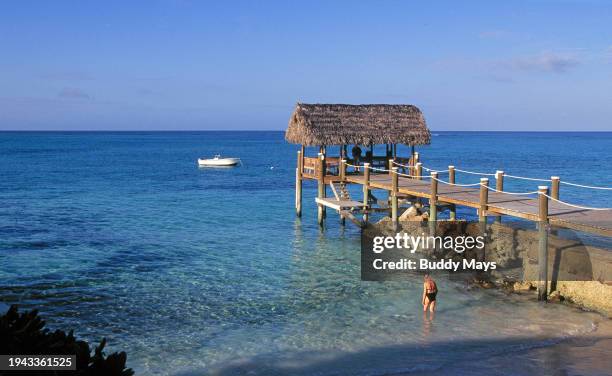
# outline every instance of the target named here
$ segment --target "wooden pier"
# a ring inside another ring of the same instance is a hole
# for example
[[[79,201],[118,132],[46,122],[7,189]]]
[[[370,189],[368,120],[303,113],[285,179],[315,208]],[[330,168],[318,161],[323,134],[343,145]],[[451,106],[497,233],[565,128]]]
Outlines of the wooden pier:
[[[436,201],[440,203],[452,204],[479,209],[484,208],[484,216],[505,215],[536,222],[545,220],[552,225],[607,236],[612,236],[612,210],[603,210],[581,209],[565,205],[548,197],[548,186],[541,192],[534,191],[532,195],[515,195],[503,192],[489,191],[488,180],[483,180],[476,185],[479,188],[440,183],[441,179],[435,180],[430,177],[415,178],[405,177],[398,173],[397,191],[394,191],[393,178],[389,173],[378,173],[370,175],[369,179],[365,179],[363,175],[348,174],[344,182],[367,186],[371,189],[379,189]],[[542,196],[547,204],[547,216],[542,219],[540,211],[540,202]],[[485,186],[488,193],[483,203],[480,186]],[[436,190],[436,194],[432,194],[432,188]]]
[[[612,187],[587,186],[563,181],[557,176],[544,179],[507,175],[502,170],[491,173],[478,173],[449,166],[448,170],[438,171],[425,168],[414,146],[430,144],[431,136],[419,109],[410,105],[374,105],[306,104],[298,103],[291,116],[286,134],[287,141],[303,145],[297,155],[296,182],[296,212],[299,217],[302,213],[302,181],[315,179],[317,186],[318,223],[323,226],[328,208],[337,211],[343,225],[347,218],[359,226],[366,226],[373,212],[386,212],[389,216],[397,229],[403,208],[400,203],[422,208],[424,200],[429,208],[427,219],[432,224],[439,220],[438,211],[449,210],[449,220],[455,220],[458,206],[477,209],[479,223],[485,225],[490,217],[499,222],[504,215],[538,223],[540,236],[539,251],[540,280],[537,296],[546,301],[547,257],[547,229],[550,225],[605,236],[612,236],[612,208],[598,208],[578,205],[562,201],[560,197],[560,184],[590,189],[612,190]],[[506,178],[531,180],[539,184],[530,192],[509,192],[503,189]],[[476,181],[470,184],[456,184],[456,173],[473,174]],[[351,184],[361,186],[363,194],[362,199],[351,198],[346,187]],[[397,155],[397,143],[411,146],[410,155],[403,157]],[[305,146],[319,146],[318,155],[309,157],[305,156]],[[328,145],[340,146],[340,156],[330,156],[327,152]],[[375,199],[372,192],[378,190],[387,191],[387,201]],[[375,144],[385,146],[385,156],[374,156]],[[369,148],[364,157],[359,144]],[[347,145],[354,145],[350,159]],[[334,197],[328,197],[328,186]]]

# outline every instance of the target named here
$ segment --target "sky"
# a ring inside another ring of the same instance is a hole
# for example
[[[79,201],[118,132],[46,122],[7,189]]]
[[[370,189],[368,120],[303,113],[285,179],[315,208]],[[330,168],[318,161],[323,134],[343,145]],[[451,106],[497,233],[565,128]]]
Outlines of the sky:
[[[51,1],[5,0],[0,2],[0,130],[284,130],[295,103],[411,103],[421,108],[431,130],[564,130],[612,130],[612,1],[426,1],[189,1],[185,0],[109,1]]]

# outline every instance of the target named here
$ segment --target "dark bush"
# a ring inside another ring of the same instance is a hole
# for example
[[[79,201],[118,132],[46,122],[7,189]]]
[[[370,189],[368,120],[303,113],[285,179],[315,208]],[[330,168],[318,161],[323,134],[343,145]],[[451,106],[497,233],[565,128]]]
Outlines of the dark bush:
[[[105,356],[103,350],[106,343],[104,338],[95,349],[92,356],[88,343],[75,338],[72,331],[67,334],[59,329],[53,332],[44,328],[45,322],[38,315],[38,310],[18,313],[17,307],[13,305],[0,319],[0,354],[9,355],[76,355],[76,371],[64,371],[60,372],[50,371],[0,371],[0,376],[9,375],[57,375],[102,376],[130,376],[135,373],[125,365],[127,357],[125,352],[115,353]]]

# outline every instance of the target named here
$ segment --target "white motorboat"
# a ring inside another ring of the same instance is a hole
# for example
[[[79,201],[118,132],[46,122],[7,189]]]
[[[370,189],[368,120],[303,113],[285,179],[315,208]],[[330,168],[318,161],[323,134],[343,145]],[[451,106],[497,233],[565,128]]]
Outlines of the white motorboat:
[[[210,159],[206,159],[198,158],[198,165],[204,167],[222,167],[235,166],[240,163],[240,158],[223,158],[218,154]]]

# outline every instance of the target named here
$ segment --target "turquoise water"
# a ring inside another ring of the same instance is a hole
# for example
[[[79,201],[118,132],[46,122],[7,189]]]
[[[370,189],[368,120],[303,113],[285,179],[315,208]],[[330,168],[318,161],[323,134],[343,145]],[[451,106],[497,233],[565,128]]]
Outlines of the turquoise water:
[[[359,281],[359,231],[351,225],[342,228],[332,212],[323,233],[316,224],[315,184],[305,183],[303,219],[294,216],[294,171],[297,146],[285,143],[282,132],[95,133],[0,133],[0,302],[40,309],[51,327],[75,328],[78,335],[94,340],[107,336],[113,350],[127,350],[129,365],[142,374],[176,375],[199,374],[384,374],[402,372],[451,372],[461,361],[467,371],[470,359],[486,364],[499,371],[499,355],[509,353],[521,362],[521,374],[537,374],[542,361],[550,366],[551,372],[579,367],[565,356],[551,365],[543,351],[556,352],[560,345],[606,325],[599,316],[558,305],[540,306],[529,298],[509,297],[497,292],[467,289],[463,284],[442,279],[439,312],[432,323],[420,315],[420,282],[368,283]],[[459,168],[487,172],[503,169],[510,174],[544,178],[554,175],[578,183],[612,186],[612,133],[439,133],[433,137],[432,146],[417,148],[425,165],[438,170],[452,164]],[[574,203],[612,207],[612,195],[603,191],[579,190],[562,185],[561,198]],[[196,157],[217,154],[242,157],[243,166],[231,169],[198,169]],[[506,190],[533,191],[538,182],[506,181]],[[460,174],[458,182],[475,182],[478,177]],[[467,209],[459,214],[473,216]]]

